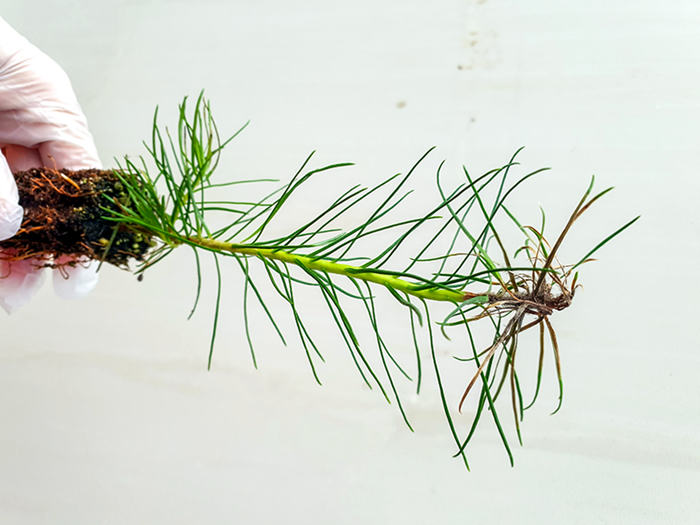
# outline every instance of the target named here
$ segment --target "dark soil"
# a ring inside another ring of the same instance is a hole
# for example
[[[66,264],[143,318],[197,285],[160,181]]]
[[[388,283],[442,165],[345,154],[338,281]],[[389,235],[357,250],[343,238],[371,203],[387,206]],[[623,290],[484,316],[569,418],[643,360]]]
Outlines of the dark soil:
[[[130,259],[141,260],[153,244],[149,234],[126,228],[104,218],[109,213],[102,208],[119,210],[120,205],[129,206],[129,198],[114,171],[93,169],[76,171],[36,168],[28,171],[15,173],[15,178],[19,192],[19,203],[24,209],[24,218],[20,230],[13,238],[0,242],[0,247],[3,251],[0,257],[13,260],[35,258],[46,261],[46,266],[55,266],[53,259],[65,255],[103,261],[121,267],[127,267]],[[116,201],[111,203],[108,196]]]

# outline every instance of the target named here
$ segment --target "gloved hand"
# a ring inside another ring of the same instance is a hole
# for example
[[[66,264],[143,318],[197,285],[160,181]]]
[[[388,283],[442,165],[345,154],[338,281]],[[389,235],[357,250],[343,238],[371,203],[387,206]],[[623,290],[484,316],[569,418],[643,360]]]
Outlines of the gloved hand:
[[[18,204],[18,194],[12,173],[36,167],[79,169],[101,167],[94,142],[87,128],[87,124],[65,72],[52,60],[25,39],[0,18],[0,149],[0,241],[12,237],[21,225],[22,209]],[[45,278],[46,270],[38,268],[33,260],[19,261],[0,261],[0,306],[9,313],[28,303],[38,291]],[[79,264],[53,271],[53,282],[56,293],[63,298],[77,298],[86,295],[97,283],[96,264],[89,267]]]

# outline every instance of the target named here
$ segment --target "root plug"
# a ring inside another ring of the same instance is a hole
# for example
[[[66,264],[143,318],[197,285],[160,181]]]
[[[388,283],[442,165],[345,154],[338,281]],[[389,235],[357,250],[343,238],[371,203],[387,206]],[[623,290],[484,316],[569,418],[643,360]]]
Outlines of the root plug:
[[[122,206],[127,207],[131,204],[129,196],[113,171],[93,169],[74,171],[63,169],[36,168],[16,173],[15,178],[19,192],[19,203],[24,209],[24,218],[20,229],[15,236],[0,243],[1,257],[6,260],[38,259],[45,262],[45,266],[56,266],[55,260],[63,256],[70,256],[71,264],[76,258],[103,261],[125,269],[130,259],[142,261],[146,252],[153,246],[151,235],[147,232],[125,227],[104,218],[108,210],[118,211]]]

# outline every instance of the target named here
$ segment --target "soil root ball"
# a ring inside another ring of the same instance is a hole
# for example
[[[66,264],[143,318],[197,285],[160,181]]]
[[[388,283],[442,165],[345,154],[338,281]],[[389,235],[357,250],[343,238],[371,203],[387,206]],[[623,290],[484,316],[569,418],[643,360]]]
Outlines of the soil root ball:
[[[35,168],[14,174],[19,192],[19,203],[24,209],[24,218],[20,229],[15,236],[0,243],[0,258],[7,260],[38,259],[46,266],[58,266],[62,264],[75,264],[74,259],[100,260],[126,269],[130,259],[143,260],[145,253],[154,245],[150,234],[121,226],[104,218],[109,214],[105,209],[118,211],[121,206],[130,207],[131,201],[120,180],[113,171],[93,169],[74,171],[63,169]],[[63,256],[70,256],[67,263],[56,263],[56,259]]]

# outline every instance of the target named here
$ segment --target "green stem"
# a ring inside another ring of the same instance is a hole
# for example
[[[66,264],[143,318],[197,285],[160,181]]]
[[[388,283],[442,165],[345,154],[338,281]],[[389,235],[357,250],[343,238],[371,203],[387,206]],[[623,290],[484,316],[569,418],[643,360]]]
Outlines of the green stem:
[[[211,249],[237,254],[275,260],[304,267],[308,269],[341,275],[355,279],[380,284],[422,299],[459,303],[480,295],[460,290],[453,290],[442,288],[430,288],[426,289],[424,284],[417,285],[390,275],[375,272],[369,269],[293,253],[287,251],[238,245],[212,239],[200,238],[188,238],[189,242]]]

